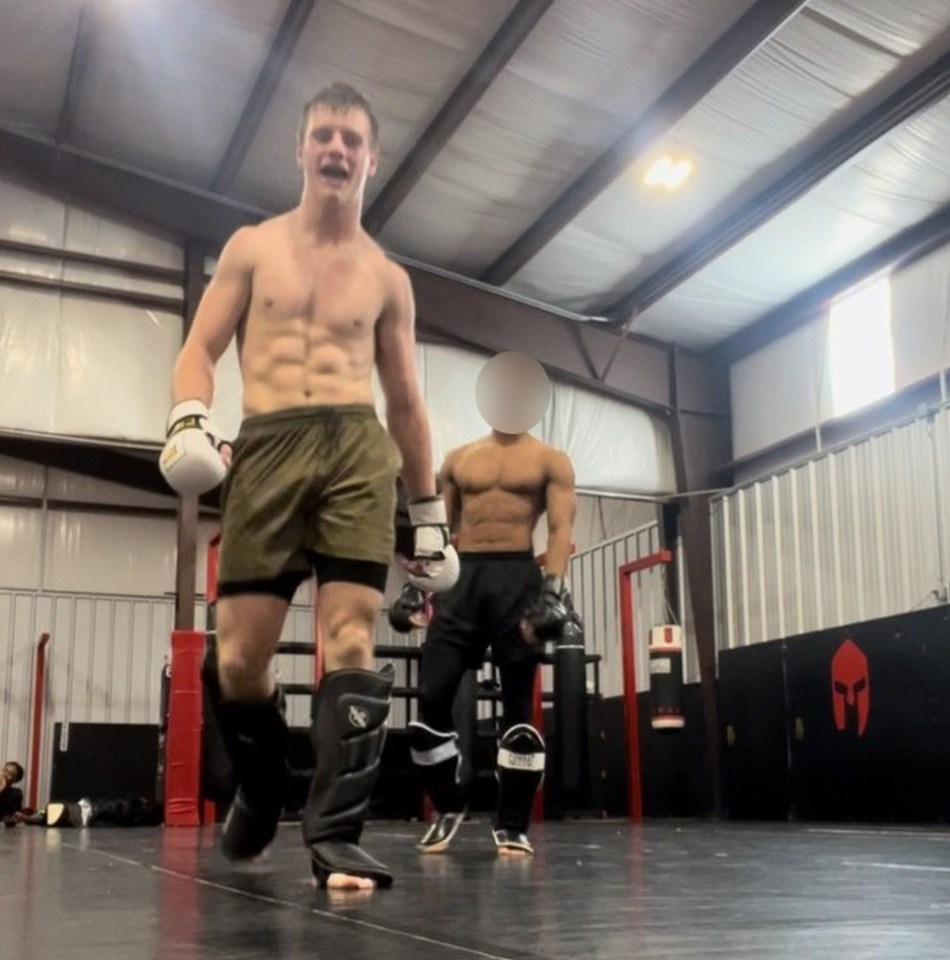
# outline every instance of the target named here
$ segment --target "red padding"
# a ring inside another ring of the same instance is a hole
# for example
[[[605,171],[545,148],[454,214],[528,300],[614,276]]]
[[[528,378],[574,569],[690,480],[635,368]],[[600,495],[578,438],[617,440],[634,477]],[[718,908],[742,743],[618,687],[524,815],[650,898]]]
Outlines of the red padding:
[[[165,782],[165,806],[164,817],[166,826],[198,826],[201,821],[200,785],[202,722],[202,689],[200,673],[206,642],[205,633],[197,631],[176,630],[172,632],[168,728],[166,743]]]
[[[533,693],[532,714],[533,726],[543,736],[543,712],[541,667],[539,665],[535,671]],[[532,807],[531,818],[532,822],[541,822],[544,818],[544,787],[542,782],[535,795]]]

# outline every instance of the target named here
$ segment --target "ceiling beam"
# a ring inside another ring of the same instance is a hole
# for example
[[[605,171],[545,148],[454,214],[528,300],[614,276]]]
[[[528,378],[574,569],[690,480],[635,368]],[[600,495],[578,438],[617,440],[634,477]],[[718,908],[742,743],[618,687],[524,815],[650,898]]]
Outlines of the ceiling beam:
[[[118,442],[85,440],[81,438],[0,431],[0,455],[46,467],[121,485],[144,493],[160,495],[167,498],[167,506],[143,507],[71,502],[62,501],[62,509],[96,509],[133,515],[144,513],[162,513],[172,517],[177,510],[178,498],[162,477],[158,464],[160,445],[124,446]],[[200,497],[199,511],[204,515],[213,517],[219,509],[219,488]]]
[[[122,212],[126,215],[182,237],[205,240],[220,247],[239,226],[258,222],[268,216],[269,212],[211,192],[109,160],[68,145],[58,145],[48,138],[24,134],[0,126],[0,167],[35,181],[45,189],[55,186],[76,198]]]
[[[500,286],[506,283],[620,175],[634,162],[648,151],[727,75],[752,54],[804,6],[808,0],[759,0],[652,104],[622,136],[572,183],[544,213],[480,275],[483,281]]]
[[[923,220],[911,226],[777,307],[752,324],[723,341],[705,354],[717,365],[725,366],[734,363],[811,320],[842,292],[884,270],[893,269],[950,242],[950,202]]]
[[[411,262],[405,264],[411,279],[417,306],[418,340],[453,344],[490,355],[507,350],[519,350],[535,357],[555,379],[664,415],[672,409],[668,357],[672,347],[640,338],[625,339],[595,323],[575,323],[580,345],[564,333],[564,318],[515,297],[506,296],[489,287]],[[707,414],[720,417],[727,409],[727,391],[697,388],[695,394]],[[705,359],[697,357],[690,369],[698,382],[706,378],[714,381],[719,373]],[[618,355],[606,378],[597,374],[615,349]]]
[[[290,0],[263,64],[229,142],[210,185],[212,192],[222,193],[228,190],[247,153],[298,40],[317,0]]]
[[[71,138],[74,124],[77,96],[88,62],[91,37],[94,32],[89,23],[93,16],[89,4],[84,4],[80,9],[67,77],[66,86],[61,104],[55,137],[57,143],[66,142]]]
[[[727,250],[805,194],[835,170],[873,143],[921,111],[950,94],[950,55],[948,51],[934,61],[931,52],[929,64],[883,99],[853,118],[844,129],[823,140],[790,170],[781,173],[737,207],[736,195],[727,199],[688,232],[689,240],[652,274],[609,304],[602,305],[593,313],[621,322],[641,313]]]
[[[114,482],[148,493],[173,496],[158,468],[158,448],[153,452],[128,450],[102,443],[86,443],[66,438],[7,434],[0,434],[0,454],[17,459],[67,471],[105,481]]]
[[[438,112],[369,207],[363,219],[365,229],[374,236],[385,225],[431,164],[442,149],[513,55],[520,47],[554,0],[520,0]]]
[[[421,264],[399,258],[413,279],[420,331],[490,353],[515,349],[535,355],[556,377],[601,394],[663,413],[671,408],[668,361],[669,347],[641,337],[625,337],[582,317]],[[187,240],[203,240],[220,247],[237,228],[267,218],[271,213],[212,193],[99,158],[70,147],[57,147],[50,141],[0,128],[0,167],[38,180],[44,189],[59,188],[67,194],[147,223]],[[577,324],[580,343],[564,334],[564,319]],[[721,413],[717,390],[710,390],[709,413]],[[697,357],[697,377],[701,377],[707,361]]]

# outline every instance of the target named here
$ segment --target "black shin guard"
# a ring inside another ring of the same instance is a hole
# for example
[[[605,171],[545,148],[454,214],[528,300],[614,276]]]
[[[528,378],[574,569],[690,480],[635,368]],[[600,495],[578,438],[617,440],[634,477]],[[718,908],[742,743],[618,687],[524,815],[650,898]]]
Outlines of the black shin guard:
[[[414,766],[422,781],[424,789],[438,813],[457,813],[464,809],[464,800],[460,787],[460,769],[461,757],[458,747],[458,733],[437,731],[420,722],[409,722],[410,750]]]
[[[523,846],[530,850],[526,837],[534,797],[543,778],[545,762],[545,744],[539,733],[529,724],[518,724],[508,729],[503,735],[499,744],[497,767],[499,786],[498,808],[495,820],[495,839],[499,846]]]
[[[231,756],[234,751],[225,741],[219,722],[220,705],[222,700],[218,673],[216,640],[213,635],[208,638],[201,674],[203,689],[203,703],[201,783],[202,796],[224,806],[230,804],[238,787],[237,776]]]
[[[276,834],[288,783],[289,771],[287,758],[288,732],[283,710],[284,701],[278,689],[268,701],[261,703],[244,703],[222,699],[215,666],[213,661],[205,663],[203,675],[207,700],[212,709],[212,718],[231,763],[237,786],[223,829],[222,850],[228,858],[238,860],[258,856],[270,843]]]
[[[410,736],[410,750],[414,766],[422,781],[424,789],[437,812],[417,846],[423,853],[441,853],[448,849],[466,816],[465,801],[460,785],[461,763],[462,759],[458,747],[458,734],[454,732],[444,732],[436,730],[420,722],[411,722],[409,726]]]
[[[315,770],[302,820],[304,840],[310,850],[314,875],[322,887],[332,873],[371,878],[380,886],[391,886],[392,877],[388,869],[363,851],[358,844],[379,769],[386,731],[384,725],[389,712],[394,673],[392,665],[379,672],[355,669],[343,669],[326,674],[314,698],[311,729],[315,758]]]

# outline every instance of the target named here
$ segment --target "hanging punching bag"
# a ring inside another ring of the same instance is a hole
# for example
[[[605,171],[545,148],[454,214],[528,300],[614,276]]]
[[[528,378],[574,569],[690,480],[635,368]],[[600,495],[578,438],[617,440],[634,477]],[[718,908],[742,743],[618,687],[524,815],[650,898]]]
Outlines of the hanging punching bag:
[[[682,631],[678,625],[665,625],[651,628],[649,646],[650,694],[651,706],[651,725],[653,729],[664,730],[682,729],[685,724],[683,705]]]
[[[586,806],[589,783],[587,693],[586,684],[586,656],[583,627],[580,617],[573,610],[553,651],[555,746],[556,754],[553,759],[557,777],[556,781],[561,809],[581,809]]]

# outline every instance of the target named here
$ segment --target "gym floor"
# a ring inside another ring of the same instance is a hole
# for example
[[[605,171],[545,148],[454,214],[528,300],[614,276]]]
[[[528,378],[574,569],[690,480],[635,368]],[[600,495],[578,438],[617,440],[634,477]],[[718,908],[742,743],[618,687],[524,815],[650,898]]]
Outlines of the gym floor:
[[[62,830],[23,826],[0,832],[0,954],[30,960],[126,960],[139,957],[252,960],[264,957],[409,960],[587,958],[653,960],[676,958],[875,958],[924,960],[950,957],[950,832],[932,829],[697,822],[651,822],[638,827],[622,821],[549,822],[533,829],[537,855],[522,861],[496,858],[485,819],[467,822],[450,854],[422,858],[413,851],[419,824],[371,823],[364,833],[365,846],[397,872],[394,888],[365,895],[328,893],[312,887],[297,825],[284,825],[267,860],[238,873],[217,853],[212,830],[162,828]]]

